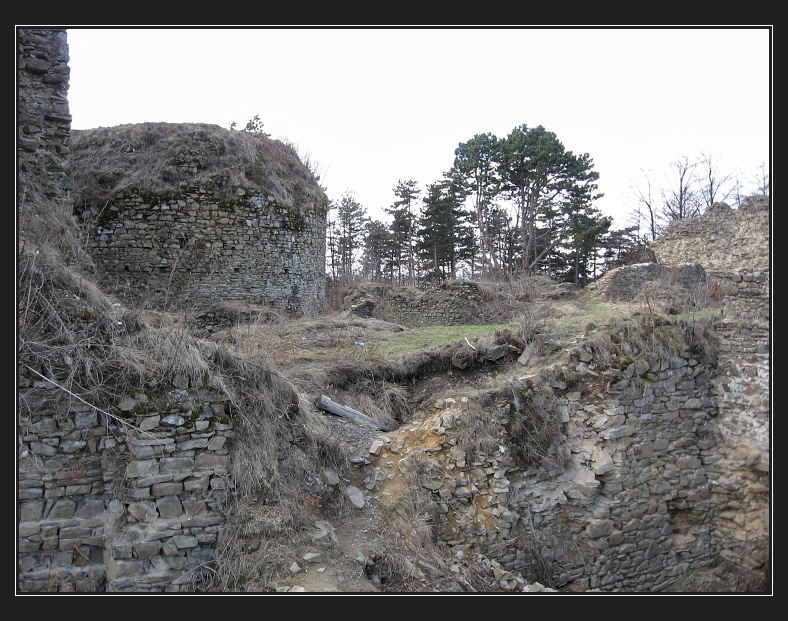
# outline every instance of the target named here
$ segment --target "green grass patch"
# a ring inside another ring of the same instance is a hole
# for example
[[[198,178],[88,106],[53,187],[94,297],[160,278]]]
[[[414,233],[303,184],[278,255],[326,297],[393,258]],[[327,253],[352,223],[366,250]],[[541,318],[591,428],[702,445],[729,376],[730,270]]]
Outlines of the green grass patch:
[[[400,354],[447,345],[467,338],[472,344],[475,339],[482,337],[492,336],[499,330],[509,328],[513,324],[491,324],[487,325],[435,326],[414,328],[394,334],[387,342],[377,344],[380,353],[395,354]]]

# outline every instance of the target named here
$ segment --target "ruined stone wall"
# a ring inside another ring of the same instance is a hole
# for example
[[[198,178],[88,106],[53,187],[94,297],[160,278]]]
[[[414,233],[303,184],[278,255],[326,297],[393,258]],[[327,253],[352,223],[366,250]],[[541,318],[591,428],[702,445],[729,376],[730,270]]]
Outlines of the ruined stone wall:
[[[630,301],[653,295],[660,286],[664,292],[671,287],[682,288],[690,297],[697,296],[699,291],[707,291],[709,284],[705,269],[700,265],[693,263],[681,263],[671,266],[654,263],[640,263],[612,269],[587,287],[587,293],[608,301]],[[648,287],[646,283],[653,283],[655,287]]]
[[[592,371],[569,392],[557,392],[558,403],[566,406],[569,461],[566,473],[548,478],[536,471],[516,477],[514,494],[521,514],[528,517],[530,533],[542,547],[540,554],[550,562],[558,583],[572,583],[582,588],[618,591],[662,590],[685,572],[711,564],[715,554],[711,541],[715,521],[712,486],[705,465],[714,447],[713,426],[714,406],[709,394],[710,367],[698,352],[684,351],[662,359],[636,359],[604,382],[593,381],[593,371],[602,371],[588,350],[579,350],[576,369]]]
[[[360,283],[349,292],[343,301],[343,309],[350,313],[366,317],[372,317],[408,327],[443,326],[507,322],[510,318],[503,314],[499,304],[495,304],[495,297],[486,293],[479,283],[468,281],[454,280],[425,291],[410,287],[397,287],[375,283]]]
[[[713,481],[716,521],[712,542],[717,553],[736,564],[749,568],[764,565],[770,554],[769,528],[771,387],[770,378],[771,341],[771,299],[770,276],[771,241],[771,202],[769,196],[754,196],[744,200],[738,210],[716,203],[700,218],[672,223],[661,238],[651,244],[659,262],[671,265],[692,259],[703,265],[718,286],[722,299],[721,314],[715,325],[719,348],[712,394],[718,413],[716,424],[720,439],[719,445],[709,459],[709,476]]]
[[[624,267],[610,272],[588,289],[592,294],[618,300],[630,300],[661,272],[697,265],[709,276],[705,287],[720,300],[720,312],[715,322],[718,350],[711,387],[711,395],[718,414],[714,422],[718,441],[713,455],[708,456],[706,468],[712,487],[716,519],[711,539],[715,553],[746,568],[762,567],[769,557],[769,523],[771,388],[770,375],[771,343],[771,299],[770,276],[771,240],[771,204],[769,196],[753,196],[744,200],[738,210],[718,202],[698,218],[673,222],[651,246],[658,263]],[[668,294],[664,288],[653,296],[656,301]]]
[[[70,205],[69,192],[74,183],[68,173],[68,150],[67,141],[70,133],[71,119],[67,96],[69,84],[68,49],[65,29],[18,29],[17,96],[18,138],[17,143],[18,178],[18,200],[20,206],[26,204],[26,196],[32,183],[40,187],[44,196],[61,201],[67,209]]]
[[[67,417],[28,418],[19,420],[18,490],[17,499],[18,525],[18,589],[23,592],[191,592],[205,577],[201,566],[210,561],[225,518],[222,510],[229,492],[230,446],[234,433],[226,394],[217,389],[174,388],[156,405],[143,395],[124,395],[117,404],[122,416],[113,418],[88,405],[73,404]],[[50,386],[20,373],[20,398],[31,399]]]
[[[219,530],[225,521],[220,511],[228,491],[229,449],[234,433],[225,393],[216,387],[180,385],[156,386],[157,400],[141,394],[119,396],[117,406],[122,415],[115,418],[75,399],[64,416],[52,416],[43,404],[40,411],[22,415],[17,407],[17,585],[20,592],[137,592],[190,591],[201,578],[202,565],[212,558]],[[18,29],[18,207],[72,209],[67,142],[71,122],[66,95],[68,87],[68,48],[65,30],[59,29]],[[55,387],[19,366],[17,402],[46,404]],[[27,195],[33,189],[50,200],[45,206],[31,204]],[[281,239],[280,246],[296,246],[292,240]]]
[[[658,281],[682,287],[692,293],[697,290],[727,283],[734,274],[750,271],[761,273],[770,269],[770,198],[766,196],[754,196],[745,199],[737,210],[718,202],[697,218],[672,222],[660,238],[651,242],[650,247],[656,258],[656,262],[630,265],[610,270],[586,289],[591,295],[614,301],[629,301],[637,298],[646,283]]]
[[[662,359],[632,361],[614,377],[604,365],[598,367],[590,350],[576,349],[568,374],[559,368],[515,378],[513,386],[525,400],[537,393],[548,399],[550,414],[559,418],[564,442],[529,460],[518,454],[518,443],[511,436],[511,420],[517,417],[517,401],[506,395],[485,410],[500,428],[498,448],[489,452],[462,449],[463,428],[478,405],[468,400],[447,399],[437,404],[431,417],[418,430],[426,440],[422,450],[403,455],[395,434],[379,446],[380,494],[385,494],[388,476],[426,469],[421,485],[435,494],[436,504],[433,514],[442,539],[455,550],[482,551],[509,572],[519,572],[533,580],[548,578],[558,586],[607,591],[659,591],[687,571],[710,564],[715,556],[710,537],[715,525],[713,485],[705,469],[715,447],[709,365],[691,352]],[[534,438],[522,438],[524,444],[532,443]]]
[[[102,208],[103,212],[97,219],[96,233],[89,238],[88,250],[100,269],[99,283],[105,288],[138,305],[169,306],[205,310],[218,301],[240,300],[255,304],[270,304],[301,315],[322,312],[325,300],[325,208],[320,204],[304,205],[300,211],[279,203],[262,192],[237,195],[230,201],[206,183],[185,188],[178,195],[148,196],[142,193],[121,196]]]
[[[593,348],[578,344],[569,351],[570,362],[511,379],[511,387],[483,404],[474,397],[440,399],[427,418],[380,437],[371,450],[375,455],[372,494],[383,502],[397,478],[418,475],[439,543],[469,557],[480,551],[500,565],[500,584],[516,589],[515,573],[570,589],[615,592],[663,591],[687,572],[714,564],[722,557],[749,569],[763,569],[768,560],[769,523],[763,511],[768,504],[768,470],[757,452],[740,445],[733,461],[722,457],[726,440],[717,424],[720,414],[715,398],[715,361],[692,343],[667,355],[596,361]],[[541,434],[538,411],[529,410],[528,400],[535,400],[560,429],[550,442]],[[480,446],[466,446],[471,429],[473,438],[483,435],[497,440]]]
[[[655,251],[664,264],[646,264],[614,270],[594,293],[610,299],[632,301],[651,283],[675,284],[686,289],[717,286],[721,305],[713,321],[714,347],[706,352],[690,346],[667,357],[596,361],[592,350],[580,345],[570,352],[571,363],[512,380],[513,389],[550,396],[552,411],[563,427],[563,445],[544,455],[544,465],[525,466],[510,435],[519,402],[504,394],[484,412],[499,428],[497,449],[472,453],[460,445],[479,406],[466,398],[441,400],[426,421],[401,430],[404,435],[425,437],[423,447],[406,452],[398,433],[381,439],[374,449],[379,456],[376,493],[384,498],[389,478],[422,471],[421,486],[435,498],[431,512],[443,544],[469,553],[480,550],[500,563],[500,584],[517,588],[511,572],[521,572],[533,580],[543,576],[561,587],[607,591],[662,591],[689,571],[725,560],[744,569],[768,571],[771,547],[770,500],[770,330],[769,199],[755,196],[736,211],[719,205],[702,218],[672,224]]]
[[[770,264],[770,227],[771,205],[769,196],[753,196],[743,200],[739,208],[734,209],[723,203],[716,203],[698,218],[672,222],[660,238],[650,244],[659,264],[672,266],[684,263],[696,263],[702,265],[708,274],[714,277],[726,278],[730,275],[745,270],[768,271]]]
[[[373,492],[382,496],[390,474],[404,473],[416,453],[402,454],[397,434],[412,433],[424,438],[422,485],[434,497],[433,514],[443,542],[459,550],[481,549],[511,572],[547,566],[559,584],[613,591],[660,590],[683,573],[721,557],[749,568],[762,568],[769,559],[770,433],[770,266],[768,258],[768,211],[760,199],[734,212],[719,208],[695,222],[711,228],[700,234],[689,221],[668,232],[655,252],[666,265],[695,262],[720,279],[724,304],[716,328],[719,344],[717,358],[686,350],[661,360],[634,359],[615,370],[582,347],[573,352],[566,383],[558,370],[516,379],[520,386],[549,388],[555,414],[567,429],[561,468],[525,468],[506,443],[472,453],[458,445],[452,431],[465,423],[471,402],[446,399],[436,406],[433,417],[388,435],[374,448],[379,454]],[[115,420],[75,401],[67,417],[18,420],[17,558],[18,588],[22,591],[188,591],[212,553],[221,528],[233,431],[224,392],[210,387],[169,386],[166,398],[153,404],[143,395],[123,395],[117,404],[124,418]],[[128,263],[117,263],[118,275],[140,254],[159,295],[223,296],[248,287],[262,298],[295,263],[280,264],[282,272],[257,278],[250,267],[275,249],[294,249],[300,242],[282,235],[261,251],[248,251],[266,225],[253,218],[254,196],[225,214],[209,195],[191,197],[192,187],[182,196],[159,201],[124,196],[116,205],[123,227],[107,233],[106,242],[125,243]],[[42,178],[49,194],[68,200],[67,147],[67,48],[64,30],[19,30],[19,139],[20,203],[28,181]],[[172,264],[200,267],[203,255],[176,234],[177,248],[153,250],[155,234],[144,226],[154,216],[162,216],[175,233],[206,216],[231,226],[226,248],[202,247],[206,261],[225,262],[181,291],[171,286]],[[496,417],[503,438],[518,406],[507,397],[484,413]],[[34,399],[52,386],[20,371],[18,399]],[[288,216],[271,205],[271,223]],[[217,274],[237,275],[226,288]],[[291,296],[294,290],[283,287],[276,295]],[[129,242],[146,238],[150,247]],[[703,234],[717,241],[705,245]]]
[[[770,560],[771,428],[772,409],[771,390],[771,321],[770,270],[739,269],[728,276],[723,285],[723,312],[716,324],[719,348],[713,394],[719,413],[716,421],[721,440],[712,458],[710,473],[714,478],[716,513],[719,517],[713,535],[714,547],[723,558],[746,568],[761,567]]]
[[[63,415],[53,416],[45,405],[57,388],[20,365],[18,373],[18,403],[41,404],[40,408],[17,408],[17,587],[20,592],[191,592],[204,578],[204,565],[211,560],[225,518],[222,509],[229,492],[230,449],[235,432],[226,393],[217,387],[189,385],[188,380],[150,386],[150,394],[118,395],[116,416],[74,399]],[[105,216],[118,216],[114,227],[105,226],[91,248],[96,259],[106,261],[108,272],[138,279],[139,292],[149,287],[151,301],[160,301],[165,294],[208,303],[245,294],[256,302],[274,300],[302,310],[319,306],[324,294],[324,211],[310,212],[308,204],[298,215],[261,195],[238,196],[236,201],[219,203],[209,187],[190,187],[180,196],[143,198],[139,195],[123,196],[106,208]],[[37,209],[73,209],[69,168],[68,51],[66,31],[58,29],[18,29],[18,143],[19,209],[27,204],[31,189],[50,200],[46,205],[30,204]],[[113,247],[112,258],[101,251]]]

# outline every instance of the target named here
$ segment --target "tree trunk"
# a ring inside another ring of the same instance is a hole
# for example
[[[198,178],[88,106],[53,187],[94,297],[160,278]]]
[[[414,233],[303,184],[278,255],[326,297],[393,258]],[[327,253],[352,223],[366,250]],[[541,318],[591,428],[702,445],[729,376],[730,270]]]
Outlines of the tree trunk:
[[[369,417],[362,413],[349,407],[338,404],[325,395],[321,395],[315,400],[315,404],[318,408],[347,419],[357,422],[366,423],[370,424],[381,431],[387,432],[391,430],[382,423],[374,419]]]

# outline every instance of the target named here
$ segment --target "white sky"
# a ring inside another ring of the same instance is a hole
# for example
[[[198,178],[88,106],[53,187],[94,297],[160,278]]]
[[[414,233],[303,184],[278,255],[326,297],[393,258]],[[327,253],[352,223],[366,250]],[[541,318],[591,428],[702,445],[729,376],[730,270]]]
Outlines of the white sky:
[[[413,28],[143,27],[68,28],[70,79],[69,102],[74,130],[146,122],[197,122],[241,129],[258,114],[267,134],[293,143],[316,166],[330,199],[338,202],[348,189],[373,218],[389,221],[383,210],[396,200],[393,190],[400,181],[415,180],[422,192],[452,167],[456,146],[486,132],[504,138],[518,125],[541,126],[555,134],[569,152],[589,154],[599,175],[599,191],[606,195],[595,204],[620,229],[635,204],[629,194],[634,184],[643,186],[644,170],[662,178],[676,159],[711,154],[721,172],[735,174],[747,186],[762,164],[771,165],[772,27],[687,28],[628,27],[624,29],[520,27]]]

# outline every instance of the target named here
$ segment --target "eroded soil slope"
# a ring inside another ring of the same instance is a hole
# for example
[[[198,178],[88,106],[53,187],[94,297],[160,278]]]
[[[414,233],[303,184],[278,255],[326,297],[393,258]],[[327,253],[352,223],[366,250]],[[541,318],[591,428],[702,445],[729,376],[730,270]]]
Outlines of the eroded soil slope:
[[[370,423],[340,417],[311,406],[315,415],[324,417],[347,457],[348,469],[332,476],[345,501],[336,519],[318,519],[303,540],[287,549],[286,570],[266,585],[279,591],[367,593],[384,592],[473,592],[550,591],[549,587],[503,571],[486,558],[450,554],[431,540],[430,526],[423,518],[400,511],[409,499],[397,476],[375,481],[373,448],[376,441],[394,435],[404,453],[423,449],[429,434],[419,435],[417,430],[432,414],[435,403],[496,390],[514,375],[537,371],[563,357],[569,344],[606,326],[609,321],[638,311],[634,306],[573,298],[554,302],[529,315],[533,320],[527,325],[470,326],[438,337],[429,329],[409,329],[401,325],[341,312],[320,318],[284,319],[270,316],[264,321],[242,323],[213,335],[242,357],[265,356],[273,369],[296,386],[306,404],[313,404],[320,394],[371,418],[391,431],[385,432]],[[757,592],[765,588],[760,579],[722,566],[705,572],[696,572],[674,588],[682,592]]]

